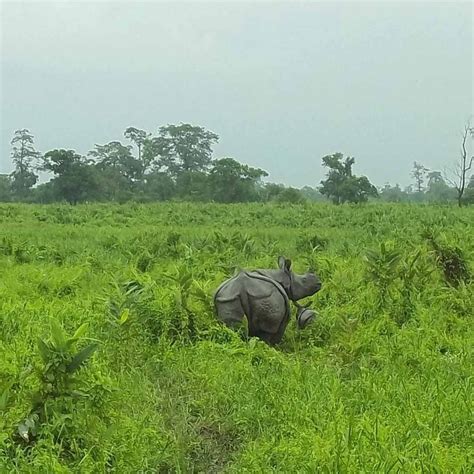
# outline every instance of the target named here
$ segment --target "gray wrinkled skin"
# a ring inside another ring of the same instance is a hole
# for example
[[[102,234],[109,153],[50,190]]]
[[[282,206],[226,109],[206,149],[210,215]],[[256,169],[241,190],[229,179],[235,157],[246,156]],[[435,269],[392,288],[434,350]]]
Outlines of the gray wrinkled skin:
[[[275,344],[281,341],[290,318],[290,301],[296,302],[301,299],[312,295],[321,289],[321,283],[318,276],[312,271],[299,275],[291,272],[291,261],[280,256],[278,260],[279,269],[275,270],[267,269],[261,269],[250,271],[242,271],[219,286],[214,297],[214,303],[218,319],[229,327],[233,327],[240,323],[245,315],[247,319],[249,336],[255,336],[271,344]],[[309,309],[304,315],[304,322],[300,316],[304,311],[298,304],[299,309],[297,317],[298,326],[302,328],[312,319]]]

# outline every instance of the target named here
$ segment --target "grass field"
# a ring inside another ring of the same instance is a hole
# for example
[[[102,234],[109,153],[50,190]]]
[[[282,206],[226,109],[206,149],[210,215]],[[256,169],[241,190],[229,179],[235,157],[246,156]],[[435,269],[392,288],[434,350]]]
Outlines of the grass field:
[[[473,385],[474,363],[474,287],[466,273],[474,271],[474,208],[374,204],[361,207],[322,205],[224,205],[174,203],[151,205],[109,205],[58,206],[0,205],[0,472],[302,472],[473,472],[474,460]],[[300,332],[292,319],[282,342],[276,349],[216,324],[211,307],[211,292],[238,267],[275,267],[278,254],[290,257],[299,273],[314,263],[324,285],[312,302],[320,317]]]

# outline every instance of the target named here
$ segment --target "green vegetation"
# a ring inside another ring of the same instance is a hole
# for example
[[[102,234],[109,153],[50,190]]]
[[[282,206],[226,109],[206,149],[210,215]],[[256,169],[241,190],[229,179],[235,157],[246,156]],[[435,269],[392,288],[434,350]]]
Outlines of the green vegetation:
[[[329,204],[199,204],[195,203],[69,205],[0,204],[0,343],[0,472],[391,472],[472,472],[474,445],[472,426],[474,355],[474,281],[474,209],[466,207],[374,204],[333,206]],[[301,332],[292,320],[281,345],[275,348],[225,328],[214,321],[211,296],[213,289],[239,267],[273,267],[278,254],[292,257],[296,272],[314,265],[324,284],[311,305],[320,315]]]
[[[403,190],[397,185],[386,184],[378,190],[367,177],[354,175],[352,168],[356,159],[336,153],[322,157],[322,164],[327,169],[326,177],[315,187],[308,186],[298,189],[262,180],[269,175],[266,171],[243,164],[231,157],[213,159],[213,147],[219,140],[218,135],[199,126],[182,123],[159,127],[156,135],[129,126],[123,136],[133,144],[124,146],[120,141],[112,141],[102,145],[98,144],[84,156],[74,150],[54,149],[43,154],[35,150],[33,136],[28,129],[17,130],[11,142],[14,171],[8,175],[0,175],[0,202],[30,202],[43,203],[66,202],[74,205],[83,202],[138,202],[177,201],[235,203],[240,202],[268,202],[298,204],[308,201],[317,202],[329,200],[335,204],[362,203],[379,198],[387,202],[417,202],[440,203],[457,202],[459,206],[474,203],[474,176],[471,171],[474,158],[469,156],[467,140],[474,136],[474,128],[467,124],[464,131],[461,157],[450,177],[443,177],[440,171],[431,171],[416,161],[411,175],[415,181],[415,188],[409,186]],[[38,177],[37,172],[49,173],[50,180],[37,185]]]
[[[346,157],[344,161],[342,153],[337,153],[332,155],[328,155],[322,158],[323,166],[329,169],[327,179],[323,181],[320,189],[321,193],[331,199],[334,204],[342,204],[346,202],[356,203],[367,202],[370,197],[378,197],[377,190],[365,176],[358,177],[353,174],[352,169],[355,159],[351,157]]]

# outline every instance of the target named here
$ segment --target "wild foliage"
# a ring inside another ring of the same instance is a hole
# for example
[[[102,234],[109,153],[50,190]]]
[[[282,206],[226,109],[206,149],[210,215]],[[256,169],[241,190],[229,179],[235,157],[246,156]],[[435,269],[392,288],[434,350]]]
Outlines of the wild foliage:
[[[23,204],[0,204],[0,350],[0,472],[353,472],[468,472],[472,465],[472,399],[474,286],[470,276],[474,262],[473,209],[448,206],[384,205],[228,205],[179,203],[112,205],[114,204],[36,206]],[[292,257],[297,273],[314,266],[324,285],[310,305],[318,315],[303,331],[297,327],[295,311],[282,343],[275,349],[246,336],[245,325],[238,333],[218,325],[213,314],[212,291],[239,268],[271,268],[280,254]]]

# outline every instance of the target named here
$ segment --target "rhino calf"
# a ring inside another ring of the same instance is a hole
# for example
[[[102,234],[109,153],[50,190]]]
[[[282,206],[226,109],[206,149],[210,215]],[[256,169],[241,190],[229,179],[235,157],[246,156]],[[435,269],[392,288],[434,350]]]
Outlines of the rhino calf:
[[[215,293],[214,303],[218,319],[229,327],[233,327],[240,323],[245,315],[247,319],[249,336],[255,336],[272,345],[280,342],[289,321],[291,312],[290,299],[299,307],[297,318],[299,327],[303,327],[314,317],[314,312],[303,308],[296,303],[300,299],[313,295],[322,288],[319,277],[311,270],[301,275],[296,274],[291,271],[291,261],[280,256],[278,260],[279,270],[264,269],[249,271],[242,271],[219,286]]]

